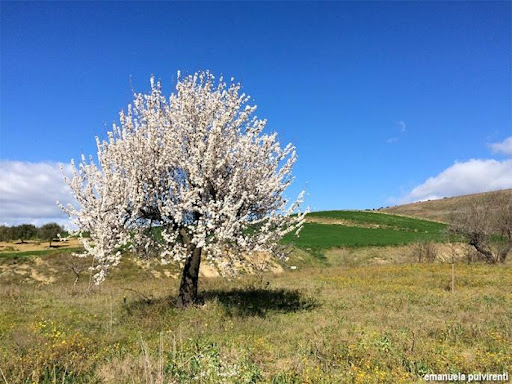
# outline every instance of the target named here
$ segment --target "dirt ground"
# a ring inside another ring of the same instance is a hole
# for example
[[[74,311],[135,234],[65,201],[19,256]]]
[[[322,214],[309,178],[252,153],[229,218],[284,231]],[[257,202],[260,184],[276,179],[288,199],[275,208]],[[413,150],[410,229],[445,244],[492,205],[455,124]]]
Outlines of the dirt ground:
[[[16,242],[0,242],[0,252],[22,252],[37,251],[46,250],[50,249],[49,246],[49,242],[43,242],[31,240],[28,240],[22,243],[18,241]],[[75,248],[81,246],[79,239],[73,238],[67,241],[53,242],[51,249],[57,249]]]
[[[17,281],[20,277],[26,281],[31,281],[44,284],[52,284],[63,278],[68,280],[75,276],[72,272],[78,270],[82,272],[83,277],[89,274],[88,269],[90,261],[73,257],[70,252],[60,253],[50,253],[55,256],[48,259],[44,253],[21,259],[1,258],[2,253],[11,255],[20,252],[42,251],[49,250],[48,243],[40,243],[32,241],[21,244],[0,242],[0,280],[8,280]],[[137,270],[157,279],[179,279],[181,275],[182,265],[175,263],[163,266],[158,260],[143,260],[130,255],[125,257],[123,268]],[[263,265],[267,265],[266,270],[278,275],[284,271],[282,266],[271,258],[267,253],[260,252],[252,255],[250,263],[244,266],[242,273],[255,274],[262,271]],[[217,269],[205,260],[201,264],[199,275],[207,278],[220,276]],[[52,242],[52,250],[80,247],[80,243],[75,239],[68,242],[56,242],[54,247]]]

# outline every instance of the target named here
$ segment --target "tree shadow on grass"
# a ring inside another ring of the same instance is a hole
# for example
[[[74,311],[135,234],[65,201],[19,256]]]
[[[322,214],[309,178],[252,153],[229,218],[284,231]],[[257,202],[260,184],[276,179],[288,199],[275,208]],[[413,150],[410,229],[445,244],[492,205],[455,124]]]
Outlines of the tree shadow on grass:
[[[218,301],[223,307],[228,316],[239,317],[246,317],[255,316],[264,318],[267,314],[274,313],[289,313],[303,311],[309,311],[318,306],[317,301],[311,298],[303,296],[298,290],[275,289],[247,288],[245,289],[234,289],[229,291],[219,290],[214,290],[203,292],[201,296],[205,303],[209,301]]]
[[[259,317],[264,318],[271,313],[291,313],[303,311],[310,311],[319,306],[318,302],[314,299],[303,295],[299,290],[279,289],[250,288],[238,288],[230,290],[210,290],[201,293],[195,306],[200,307],[211,302],[218,302],[228,317]],[[175,297],[165,297],[155,298],[130,289],[127,290],[135,292],[138,297],[129,300],[125,297],[123,301],[123,315],[128,319],[134,317],[148,319],[160,317],[177,310]]]

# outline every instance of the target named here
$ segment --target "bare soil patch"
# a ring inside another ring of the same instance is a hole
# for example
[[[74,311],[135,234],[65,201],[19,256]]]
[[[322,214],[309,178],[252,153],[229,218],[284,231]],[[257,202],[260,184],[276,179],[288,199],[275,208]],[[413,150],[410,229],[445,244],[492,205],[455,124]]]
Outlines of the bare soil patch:
[[[49,242],[43,242],[31,240],[26,241],[22,243],[18,241],[14,242],[0,242],[0,252],[25,252],[38,251],[52,249],[64,249],[80,247],[81,245],[79,239],[73,238],[67,241],[53,242],[51,249],[49,246]]]

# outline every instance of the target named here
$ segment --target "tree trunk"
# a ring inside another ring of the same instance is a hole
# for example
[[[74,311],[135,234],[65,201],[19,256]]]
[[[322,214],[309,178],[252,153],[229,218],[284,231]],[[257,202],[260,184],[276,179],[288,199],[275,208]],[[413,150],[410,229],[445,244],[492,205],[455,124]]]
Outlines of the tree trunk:
[[[198,284],[200,261],[201,263],[201,248],[191,247],[191,254],[186,260],[182,275],[177,302],[177,307],[183,308],[195,303],[197,299]]]
[[[512,248],[512,241],[508,241],[510,242],[499,252],[498,259],[498,261],[505,264],[506,258],[508,254]]]
[[[499,260],[495,256],[492,251],[489,250],[484,248],[479,242],[475,241],[471,241],[470,244],[471,245],[479,252],[484,256],[487,262],[493,264],[497,262]]]

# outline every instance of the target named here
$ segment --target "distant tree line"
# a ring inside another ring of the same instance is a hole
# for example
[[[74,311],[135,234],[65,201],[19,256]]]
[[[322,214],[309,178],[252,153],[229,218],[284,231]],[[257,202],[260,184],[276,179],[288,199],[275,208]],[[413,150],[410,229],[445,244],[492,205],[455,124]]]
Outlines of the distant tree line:
[[[64,237],[68,235],[64,228],[56,223],[50,223],[37,227],[31,224],[23,224],[15,226],[10,226],[0,225],[0,241],[18,241],[22,243],[28,240],[38,240],[49,241],[51,247],[51,242],[59,235]]]

